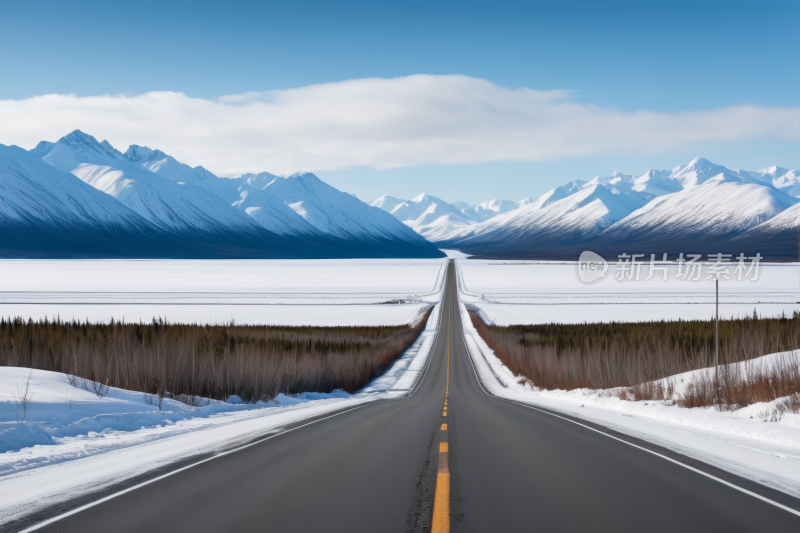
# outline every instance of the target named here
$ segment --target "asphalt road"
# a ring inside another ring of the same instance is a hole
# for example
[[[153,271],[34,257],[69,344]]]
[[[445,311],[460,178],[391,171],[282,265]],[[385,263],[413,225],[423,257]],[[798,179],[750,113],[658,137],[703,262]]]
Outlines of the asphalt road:
[[[477,381],[461,334],[453,265],[449,268],[441,325],[428,370],[416,392],[406,399],[376,402],[317,422],[240,451],[203,463],[43,527],[40,531],[103,532],[338,531],[431,531],[441,441],[448,443],[450,527],[454,531],[800,531],[800,517],[657,456],[548,413],[488,396]],[[673,454],[670,456],[798,509],[797,500]],[[447,414],[442,416],[449,362],[450,375]]]

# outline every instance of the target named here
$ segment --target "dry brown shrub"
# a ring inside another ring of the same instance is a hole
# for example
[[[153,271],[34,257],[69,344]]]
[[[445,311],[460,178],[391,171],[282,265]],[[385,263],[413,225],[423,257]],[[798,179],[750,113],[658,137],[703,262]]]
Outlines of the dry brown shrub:
[[[681,397],[675,398],[675,381],[662,379],[673,375],[714,366],[714,321],[670,321],[565,325],[559,324],[502,327],[486,325],[477,315],[469,312],[474,327],[500,360],[515,374],[526,377],[540,388],[570,390],[580,388],[602,389],[623,388],[615,393],[621,399],[671,401],[685,407],[715,406],[721,410],[735,409],[800,393],[800,366],[797,356],[790,354],[769,367],[755,364],[752,359],[771,353],[800,349],[800,314],[796,313],[790,318],[765,318],[751,317],[720,321],[719,373],[712,369],[694,376]]]
[[[430,314],[430,309],[415,326],[345,327],[208,326],[169,323],[157,318],[148,324],[130,324],[112,321],[108,324],[12,319],[0,319],[0,365],[26,367],[61,372],[98,384],[145,392],[159,405],[164,397],[179,399],[191,405],[200,405],[202,397],[223,400],[234,394],[246,401],[269,400],[279,393],[328,392],[338,389],[353,392],[384,372],[422,333]]]

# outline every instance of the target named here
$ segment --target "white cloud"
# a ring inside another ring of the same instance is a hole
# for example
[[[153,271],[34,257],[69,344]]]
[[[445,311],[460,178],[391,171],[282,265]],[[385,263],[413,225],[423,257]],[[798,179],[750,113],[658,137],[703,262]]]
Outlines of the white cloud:
[[[300,170],[331,170],[359,166],[386,168],[426,164],[459,164],[495,161],[536,161],[588,155],[637,155],[689,150],[704,143],[799,140],[800,108],[770,107],[747,105],[672,114],[645,111],[629,112],[573,102],[568,91],[542,91],[504,88],[484,80],[461,76],[418,75],[389,79],[362,79],[277,91],[227,96],[214,100],[191,98],[181,93],[153,92],[135,96],[105,96],[83,97],[53,94],[26,99],[0,101],[0,143],[32,147],[40,140],[55,140],[76,128],[105,140],[124,151],[130,143],[158,148],[189,164],[203,166],[221,175],[264,170],[282,174]]]

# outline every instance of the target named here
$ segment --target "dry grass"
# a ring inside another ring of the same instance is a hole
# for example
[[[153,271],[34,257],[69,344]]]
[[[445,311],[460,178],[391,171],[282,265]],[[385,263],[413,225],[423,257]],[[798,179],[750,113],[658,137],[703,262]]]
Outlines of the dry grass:
[[[164,397],[174,397],[192,405],[201,397],[223,400],[234,394],[246,401],[269,400],[279,393],[291,394],[309,391],[328,392],[338,389],[353,392],[384,372],[418,337],[427,323],[430,311],[414,326],[346,327],[204,326],[169,323],[155,319],[149,324],[125,324],[113,321],[109,324],[51,321],[0,320],[0,365],[26,367],[61,372],[100,384],[145,392],[159,405]]]
[[[720,321],[720,371],[701,374],[694,379],[678,399],[675,393],[675,384],[662,379],[677,374],[714,366],[714,322],[709,320],[563,325],[558,324],[502,327],[486,325],[478,316],[470,313],[473,325],[502,362],[514,373],[526,377],[540,388],[570,390],[580,388],[603,389],[618,388],[618,397],[627,400],[673,400],[683,407],[715,406],[720,409],[736,409],[752,404],[800,394],[800,368],[797,357],[792,356],[769,368],[753,364],[751,360],[765,354],[800,349],[800,314],[775,319],[752,317]],[[784,412],[796,408],[798,400],[781,408]],[[747,361],[744,365],[721,366]]]
[[[751,361],[739,365],[721,366],[717,372],[710,370],[695,376],[687,386],[685,393],[678,400],[678,404],[684,407],[696,407],[714,405],[723,410],[732,410],[763,402],[771,402],[779,398],[800,397],[800,361],[794,353],[769,366],[757,365]],[[776,409],[785,414],[792,405],[795,412],[798,402],[784,401]]]

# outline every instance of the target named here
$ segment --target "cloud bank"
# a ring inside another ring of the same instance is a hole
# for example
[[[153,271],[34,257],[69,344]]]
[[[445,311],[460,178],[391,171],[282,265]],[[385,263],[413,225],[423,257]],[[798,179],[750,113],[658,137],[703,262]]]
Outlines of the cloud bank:
[[[671,114],[646,111],[628,112],[573,101],[569,92],[503,88],[485,80],[457,75],[417,75],[390,79],[360,79],[285,90],[227,96],[214,100],[197,99],[176,92],[152,92],[136,96],[80,96],[51,94],[21,100],[0,100],[0,143],[32,148],[40,139],[53,141],[77,128],[107,141],[123,151],[132,143],[160,149],[191,165],[202,165],[220,175],[267,170],[277,173],[339,169],[360,166],[383,168],[436,164],[465,164],[498,161],[543,161],[575,156],[653,154],[674,151],[686,152],[705,143],[800,140],[800,108],[747,105]]]

